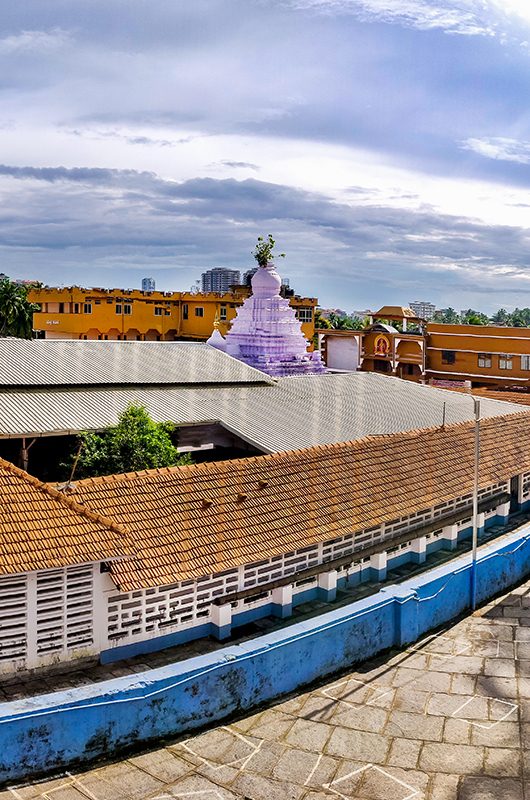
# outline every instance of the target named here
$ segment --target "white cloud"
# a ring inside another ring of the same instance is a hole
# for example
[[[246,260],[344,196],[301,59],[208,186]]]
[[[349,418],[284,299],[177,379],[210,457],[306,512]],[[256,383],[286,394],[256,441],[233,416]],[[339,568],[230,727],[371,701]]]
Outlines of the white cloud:
[[[522,23],[530,24],[530,0],[440,0],[284,0],[292,7],[302,10],[309,10],[330,14],[352,14],[364,21],[377,21],[424,30],[442,30],[447,33],[465,35],[497,36],[504,42],[507,37],[519,39],[521,33],[513,28]],[[522,42],[526,47],[528,42]]]
[[[470,150],[484,157],[496,160],[506,161],[510,161],[523,164],[530,164],[530,141],[520,141],[516,139],[505,137],[491,137],[489,138],[468,138],[462,145],[464,149]]]
[[[368,21],[372,20],[392,23],[424,30],[441,29],[449,33],[469,35],[494,35],[494,31],[482,6],[477,10],[477,3],[470,0],[449,0],[445,2],[431,2],[431,0],[290,0],[292,6],[301,9],[313,10],[328,13],[350,13]]]
[[[71,36],[69,32],[59,28],[54,28],[46,31],[42,30],[24,30],[17,34],[0,39],[0,54],[6,55],[26,52],[30,54],[51,52],[59,49],[69,42]]]

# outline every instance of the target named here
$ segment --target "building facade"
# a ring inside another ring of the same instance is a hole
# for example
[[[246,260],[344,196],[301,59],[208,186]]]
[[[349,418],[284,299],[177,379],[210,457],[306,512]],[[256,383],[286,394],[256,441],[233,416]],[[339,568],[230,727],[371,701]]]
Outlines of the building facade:
[[[228,293],[150,292],[135,290],[72,287],[66,288],[43,287],[30,289],[29,300],[39,305],[41,310],[34,314],[33,327],[41,338],[105,340],[145,340],[149,341],[190,340],[206,341],[214,329],[214,320],[218,318],[221,334],[226,335],[239,308],[250,293],[250,287],[239,287],[237,291]],[[305,338],[311,343],[314,333],[314,312],[318,302],[316,298],[305,298],[294,295],[288,299],[301,324]]]
[[[409,305],[414,312],[416,316],[423,320],[429,321],[433,318],[436,310],[436,308],[434,304],[428,301],[417,300],[415,301],[411,301]]]
[[[9,600],[0,609],[0,672],[7,673],[91,656],[107,662],[164,648],[206,636],[225,639],[251,621],[268,616],[289,617],[294,606],[315,600],[332,604],[341,591],[365,581],[379,583],[392,578],[392,570],[424,562],[438,549],[455,550],[471,531],[474,442],[473,425],[469,423],[232,462],[169,468],[81,481],[68,487],[66,495],[36,481],[7,463],[0,463],[1,496],[14,503],[18,512],[0,525],[0,593]],[[478,526],[480,531],[504,525],[513,513],[530,505],[530,450],[519,445],[528,432],[528,410],[483,422]]]
[[[371,314],[371,324],[362,330],[321,330],[319,336],[323,360],[328,368],[340,370],[358,370],[392,375],[411,381],[422,382],[425,378],[426,356],[426,344],[423,332],[412,332],[409,325],[420,322],[413,311],[405,308],[387,306]],[[392,323],[397,323],[401,329],[396,328]]]
[[[405,379],[442,385],[456,384],[465,387],[530,388],[530,328],[431,323],[413,334],[409,328],[399,332],[391,323],[396,322],[402,327],[399,316],[387,314],[384,322],[376,322],[362,331],[338,330],[319,330],[319,338],[324,362],[330,369],[373,371],[396,375]],[[383,316],[380,311],[372,316],[377,320]]]
[[[474,386],[507,386],[530,387],[530,329],[495,326],[455,325],[436,323],[429,323],[427,327],[427,378],[432,381],[456,381],[467,382]]]
[[[141,284],[141,288],[143,292],[154,292],[156,288],[156,284],[154,278],[148,277],[143,277]]]
[[[214,292],[226,293],[230,291],[231,287],[235,285],[239,285],[241,281],[240,271],[221,267],[217,267],[203,272],[201,276],[201,288],[203,293]]]

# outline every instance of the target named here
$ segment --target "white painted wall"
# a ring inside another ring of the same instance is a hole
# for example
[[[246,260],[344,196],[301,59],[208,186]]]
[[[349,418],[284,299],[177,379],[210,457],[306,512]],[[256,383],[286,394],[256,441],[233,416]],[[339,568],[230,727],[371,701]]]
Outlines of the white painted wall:
[[[360,365],[359,342],[358,337],[348,337],[330,336],[326,338],[327,366],[332,369],[351,370],[357,370]]]

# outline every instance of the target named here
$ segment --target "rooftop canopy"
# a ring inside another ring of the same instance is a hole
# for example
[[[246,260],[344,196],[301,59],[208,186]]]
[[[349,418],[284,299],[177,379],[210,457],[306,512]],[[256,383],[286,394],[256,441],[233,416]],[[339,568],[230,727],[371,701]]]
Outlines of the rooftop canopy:
[[[379,319],[398,320],[407,319],[411,321],[418,321],[419,319],[413,310],[407,307],[395,306],[384,306],[379,311],[375,312],[371,315],[374,319]]]
[[[107,560],[125,555],[127,534],[119,525],[86,508],[80,507],[76,502],[9,463],[0,458],[0,492],[2,499],[2,512],[0,518],[0,575],[11,574]]]
[[[130,532],[130,544],[137,557],[112,565],[112,574],[119,587],[126,590],[173,583],[227,570],[397,519],[470,493],[473,487],[474,427],[472,422],[435,430],[411,432],[262,457],[178,467],[85,480],[74,485],[72,497],[94,511],[110,516]],[[530,451],[527,446],[528,412],[518,409],[520,414],[485,420],[482,424],[480,487],[487,487],[530,469]]]
[[[86,430],[100,430],[117,423],[119,415],[131,403],[144,404],[155,421],[171,421],[180,426],[218,423],[262,452],[270,453],[354,440],[369,436],[440,426],[444,418],[447,424],[466,421],[473,417],[473,405],[471,396],[422,385],[383,375],[359,372],[355,373],[313,375],[282,378],[272,385],[206,386],[103,386],[0,389],[0,438],[66,434]],[[484,418],[521,413],[521,406],[487,398],[482,400],[482,414]],[[207,352],[206,346],[196,345],[200,349]]]
[[[28,340],[5,338],[0,340],[0,386],[52,386],[172,384],[176,385],[203,384],[268,384],[273,382],[269,376],[205,344],[191,342],[101,341],[67,340]]]

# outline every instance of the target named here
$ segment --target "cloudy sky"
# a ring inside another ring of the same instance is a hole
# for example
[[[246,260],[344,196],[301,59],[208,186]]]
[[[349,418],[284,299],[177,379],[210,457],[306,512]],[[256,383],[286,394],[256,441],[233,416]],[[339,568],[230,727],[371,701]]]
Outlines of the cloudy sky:
[[[50,283],[134,287],[145,274],[154,276],[160,289],[188,289],[204,269],[218,264],[246,269],[257,234],[272,232],[287,257],[280,266],[298,292],[318,296],[322,305],[356,309],[427,298],[442,306],[494,308],[530,305],[530,6],[529,0],[46,0],[25,0],[3,6],[0,26],[0,272]]]

